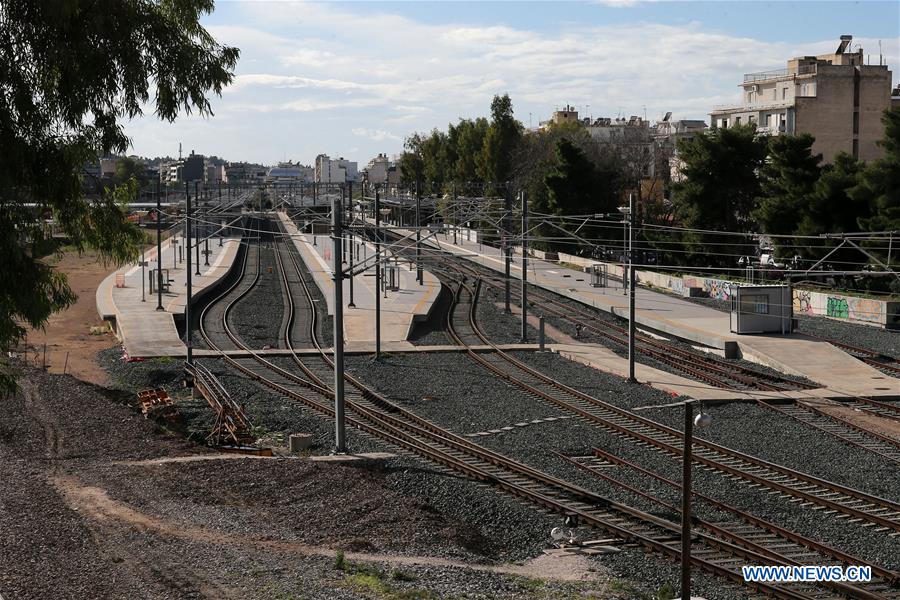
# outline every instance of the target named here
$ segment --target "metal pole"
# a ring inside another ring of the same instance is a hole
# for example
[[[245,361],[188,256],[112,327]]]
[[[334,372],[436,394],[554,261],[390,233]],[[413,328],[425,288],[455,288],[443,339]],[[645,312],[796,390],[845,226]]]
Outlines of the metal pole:
[[[545,351],[545,322],[544,315],[540,315],[539,320],[539,349],[541,352]]]
[[[375,356],[376,360],[380,358],[381,342],[381,298],[379,286],[381,279],[380,228],[380,198],[379,191],[376,186],[375,195],[374,211],[375,223],[375,281],[376,285],[375,296],[375,327],[376,343]]]
[[[511,242],[512,224],[512,203],[511,190],[507,187],[505,198],[504,231],[504,240],[503,249],[505,257],[505,314],[511,314],[511,270],[512,248]]]
[[[691,594],[690,567],[691,545],[691,480],[693,409],[693,404],[689,402],[685,404],[682,491],[682,523],[681,556],[681,600],[690,600]]]
[[[527,261],[528,244],[527,242],[528,220],[527,194],[523,190],[520,194],[522,205],[522,239],[521,290],[521,310],[522,314],[521,327],[521,343],[527,343]]]
[[[629,201],[628,228],[628,245],[629,285],[629,332],[628,343],[629,373],[628,382],[632,383],[636,383],[635,372],[635,273],[633,255],[633,226],[634,216],[633,195],[629,194]]]
[[[187,351],[187,363],[192,365],[192,350],[191,331],[190,308],[192,297],[191,252],[190,254],[191,231],[191,198],[189,192],[189,184],[185,181],[186,201],[185,238],[188,245],[186,276],[187,296],[185,308],[185,343]]]
[[[348,308],[355,308],[354,297],[354,274],[353,270],[354,266],[354,237],[353,229],[355,218],[353,207],[352,190],[352,181],[349,185],[350,195],[349,207],[350,209],[350,227],[348,230],[348,235],[350,242],[349,249],[349,299]]]
[[[198,240],[195,245],[196,259],[196,275],[201,275],[200,268],[200,246]],[[195,200],[199,199],[198,198],[198,181],[195,181]],[[199,224],[197,228],[197,235],[194,237],[199,237],[200,233]],[[188,253],[190,250],[190,244],[188,244]]]
[[[162,269],[161,230],[161,219],[162,215],[161,210],[160,183],[157,179],[157,212],[156,216],[157,220],[157,287],[158,305],[155,310],[164,310],[162,303],[162,290],[163,286]]]
[[[421,198],[420,185],[417,178],[415,187],[416,197],[415,215],[416,225],[416,264],[417,280],[420,285],[423,285],[423,270],[421,266],[421,232],[420,209],[420,202]]]
[[[335,414],[335,454],[346,454],[344,405],[345,401],[344,386],[343,308],[342,287],[343,282],[342,257],[343,242],[342,238],[341,225],[342,198],[336,196],[332,203],[333,245],[334,314],[333,319],[334,370]]]
[[[457,245],[458,214],[457,197],[455,183],[454,183],[452,188],[453,192],[453,214],[454,216],[453,221],[454,245]],[[507,308],[508,311],[508,305]]]
[[[147,264],[145,257],[145,252],[142,246],[141,261],[141,269],[142,291],[142,302],[146,302],[146,285],[145,268]]]

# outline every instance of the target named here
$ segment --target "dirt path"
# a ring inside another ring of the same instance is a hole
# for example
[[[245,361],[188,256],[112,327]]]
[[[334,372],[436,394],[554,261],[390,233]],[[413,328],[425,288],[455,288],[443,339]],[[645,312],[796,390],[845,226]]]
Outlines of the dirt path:
[[[354,587],[377,578],[377,589],[419,597],[458,596],[463,590],[504,588],[497,597],[531,597],[531,589],[540,587],[535,598],[566,596],[573,590],[612,594],[609,571],[588,557],[572,554],[542,555],[520,564],[500,564],[487,559],[507,552],[491,550],[483,533],[391,488],[388,477],[396,475],[389,470],[307,460],[221,458],[163,432],[101,387],[27,368],[19,392],[8,398],[5,419],[0,419],[0,541],[0,592],[8,599],[73,598],[243,598],[258,600],[280,597],[343,598],[371,597],[371,589]],[[347,566],[336,567],[337,549],[343,549]]]
[[[96,356],[99,351],[115,346],[118,342],[112,334],[90,335],[91,327],[103,325],[96,310],[95,292],[101,281],[115,268],[111,265],[104,265],[93,251],[81,255],[73,251],[63,253],[62,259],[50,261],[54,267],[68,276],[69,284],[78,297],[77,302],[66,310],[52,315],[44,331],[34,330],[28,334],[27,344],[31,349],[28,360],[42,364],[44,343],[46,346],[46,359],[50,373],[63,373],[63,370],[84,381],[101,385],[108,383],[106,372],[96,363]]]
[[[313,545],[236,535],[172,522],[145,513],[109,497],[106,491],[98,487],[83,484],[71,476],[54,477],[53,484],[63,494],[71,508],[102,524],[113,520],[139,531],[150,532],[166,537],[214,545],[226,545],[238,548],[253,547],[263,551],[300,556],[318,555],[333,558],[338,554],[336,550],[325,546]],[[359,552],[346,552],[345,557],[350,560],[377,563],[384,563],[396,566],[425,565],[439,567],[465,568],[480,571],[532,577],[540,577],[562,581],[599,581],[599,576],[585,557],[573,554],[545,554],[522,564],[482,565],[428,556],[414,555],[407,556]]]

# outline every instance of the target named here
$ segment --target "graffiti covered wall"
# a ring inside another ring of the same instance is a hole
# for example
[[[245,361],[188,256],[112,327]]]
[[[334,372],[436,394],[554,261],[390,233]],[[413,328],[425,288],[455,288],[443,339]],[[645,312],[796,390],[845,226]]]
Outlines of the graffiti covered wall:
[[[900,328],[900,303],[861,297],[793,288],[792,304],[795,314],[823,316],[850,322]],[[681,296],[685,296],[691,288],[702,291],[702,296],[730,302],[731,296],[730,288],[735,282],[721,279],[690,276],[680,276],[651,271],[637,270],[636,275],[637,283],[650,287],[665,289]],[[579,264],[594,264],[598,262],[583,258],[559,254],[559,260]],[[604,263],[608,265],[610,275],[618,277],[622,276],[622,268],[620,264]]]
[[[892,307],[895,303],[869,298],[800,289],[793,289],[793,306],[796,313],[806,315],[818,315],[845,321],[884,326],[889,323],[888,314],[896,311]]]

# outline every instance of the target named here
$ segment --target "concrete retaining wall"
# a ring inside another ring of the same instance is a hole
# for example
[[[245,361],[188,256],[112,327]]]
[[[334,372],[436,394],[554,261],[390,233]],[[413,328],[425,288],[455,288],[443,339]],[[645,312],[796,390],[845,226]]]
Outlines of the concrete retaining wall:
[[[840,294],[799,289],[793,289],[793,308],[796,314],[827,316],[834,319],[879,326],[891,329],[900,328],[900,303]]]
[[[900,329],[900,302],[883,300],[826,292],[820,292],[794,288],[793,293],[793,309],[796,314],[821,316],[855,323],[871,325],[892,329]],[[731,300],[730,285],[740,285],[741,282],[709,277],[683,276],[638,269],[635,274],[638,284],[666,290],[685,297],[708,297],[723,301]],[[610,276],[621,278],[624,270],[621,264],[613,263],[606,263],[563,253],[558,253],[558,261],[589,268],[592,264],[606,264]],[[548,253],[533,250],[532,255],[538,258],[544,258]],[[521,246],[515,250],[521,255]]]

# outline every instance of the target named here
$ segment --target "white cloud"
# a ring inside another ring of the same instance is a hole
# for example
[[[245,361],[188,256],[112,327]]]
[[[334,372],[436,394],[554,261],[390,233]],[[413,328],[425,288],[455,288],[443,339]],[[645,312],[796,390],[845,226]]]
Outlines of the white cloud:
[[[236,25],[209,27],[219,41],[239,46],[243,52],[235,81],[213,105],[216,115],[209,129],[225,120],[249,132],[226,142],[245,152],[248,139],[257,139],[260,160],[305,151],[309,161],[321,150],[359,146],[363,155],[354,157],[362,162],[379,151],[397,152],[408,133],[444,127],[459,118],[487,116],[492,95],[510,93],[519,119],[526,123],[546,119],[555,107],[569,103],[596,116],[644,114],[652,119],[672,110],[678,118],[705,118],[713,105],[736,100],[742,73],[781,67],[793,56],[833,51],[838,41],[825,35],[821,40],[772,42],[710,30],[697,23],[667,24],[647,22],[609,24],[560,24],[554,5],[548,5],[547,28],[539,31],[502,25],[438,24],[418,22],[400,15],[368,10],[356,13],[353,4],[259,3],[235,3]],[[885,55],[897,72],[898,44],[896,38],[883,41]],[[877,40],[856,38],[869,51],[877,51]],[[631,0],[606,0],[618,5],[635,3]],[[270,154],[269,145],[275,145],[278,153]]]
[[[389,140],[402,141],[402,137],[381,129],[354,128],[350,131],[356,136],[368,138],[374,141],[380,141]]]

